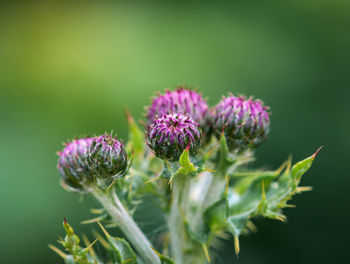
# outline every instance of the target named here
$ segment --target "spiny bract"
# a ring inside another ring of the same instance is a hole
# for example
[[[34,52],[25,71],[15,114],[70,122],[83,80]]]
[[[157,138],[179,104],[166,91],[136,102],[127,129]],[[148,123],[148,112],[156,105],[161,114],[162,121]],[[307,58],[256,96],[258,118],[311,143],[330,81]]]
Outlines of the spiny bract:
[[[262,101],[258,100],[254,100],[251,98],[247,99],[243,96],[236,97],[232,95],[228,97],[224,97],[214,109],[214,125],[215,133],[219,139],[222,132],[224,132],[228,146],[232,150],[243,150],[249,148],[255,148],[267,139],[270,124],[269,119],[269,114],[267,111],[269,108],[263,105]]]
[[[156,119],[151,125],[148,131],[148,144],[154,152],[156,156],[166,160],[173,161],[178,160],[184,149],[189,145],[189,150],[191,155],[195,155],[200,147],[200,140],[201,134],[199,124],[190,117],[180,114],[167,114],[169,115],[164,115],[160,118]]]

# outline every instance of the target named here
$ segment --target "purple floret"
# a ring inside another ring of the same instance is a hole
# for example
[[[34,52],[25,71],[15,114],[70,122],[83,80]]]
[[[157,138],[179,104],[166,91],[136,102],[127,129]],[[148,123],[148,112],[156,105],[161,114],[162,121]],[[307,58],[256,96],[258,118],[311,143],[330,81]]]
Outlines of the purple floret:
[[[180,114],[167,114],[157,119],[151,124],[147,134],[148,138],[148,144],[157,157],[171,161],[178,160],[184,149],[189,146],[190,155],[195,155],[200,147],[200,140],[201,134],[198,122],[194,121],[191,117]]]
[[[160,94],[154,98],[150,107],[149,107],[147,116],[148,120],[148,126],[152,124],[155,119],[164,115],[165,114],[169,114],[176,113],[185,115],[190,117],[194,120],[200,123],[201,126],[205,126],[208,111],[208,107],[206,102],[201,95],[192,90],[182,88],[184,87],[180,87],[173,91],[166,90],[165,94]]]
[[[256,147],[266,140],[270,125],[269,118],[268,107],[264,106],[262,101],[249,98],[242,96],[236,97],[232,95],[228,97],[224,97],[214,109],[214,125],[218,138],[223,131],[230,149],[245,149],[251,147]]]

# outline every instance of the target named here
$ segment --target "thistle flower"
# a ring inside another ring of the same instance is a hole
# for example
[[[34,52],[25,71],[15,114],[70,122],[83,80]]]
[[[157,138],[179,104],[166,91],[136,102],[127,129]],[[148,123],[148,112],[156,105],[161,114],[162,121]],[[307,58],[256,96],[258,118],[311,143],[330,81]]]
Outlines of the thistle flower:
[[[199,94],[192,90],[182,88],[184,87],[180,87],[173,91],[166,90],[165,94],[160,94],[154,98],[151,105],[148,110],[147,116],[148,120],[148,127],[152,124],[157,117],[160,117],[165,114],[170,114],[175,113],[184,115],[189,116],[195,121],[200,123],[203,130],[206,124],[208,108],[206,101],[202,98],[201,94]]]
[[[156,119],[151,125],[148,131],[148,144],[154,152],[156,156],[170,161],[174,161],[178,160],[184,149],[189,146],[189,150],[191,155],[195,155],[200,147],[200,140],[201,134],[199,124],[190,117],[180,114],[167,114],[169,115],[164,115],[160,118]]]
[[[88,152],[94,140],[93,138],[84,138],[75,140],[67,144],[63,151],[58,153],[59,157],[57,167],[60,173],[63,180],[64,186],[71,190],[79,192],[83,192],[85,187],[89,184],[94,181],[93,175],[87,163]]]
[[[105,134],[95,138],[90,148],[89,153],[88,162],[92,169],[95,175],[100,178],[108,178],[116,175],[121,174],[126,170],[127,166],[127,155],[123,143],[120,142],[117,137],[113,137],[113,135],[105,133]]]
[[[252,148],[256,147],[266,140],[269,129],[269,114],[267,111],[269,108],[263,105],[263,102],[259,100],[252,100],[252,98],[247,99],[243,96],[237,97],[230,95],[228,98],[224,97],[214,109],[214,127],[216,131],[216,135],[219,137],[222,131],[224,133],[230,150],[237,149],[243,150],[247,148]]]

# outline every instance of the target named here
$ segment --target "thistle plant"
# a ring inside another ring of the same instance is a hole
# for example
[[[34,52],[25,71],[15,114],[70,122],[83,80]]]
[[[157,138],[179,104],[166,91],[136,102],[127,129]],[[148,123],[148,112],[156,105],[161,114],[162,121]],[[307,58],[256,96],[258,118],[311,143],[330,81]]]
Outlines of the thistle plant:
[[[85,247],[80,246],[80,239],[65,219],[63,224],[66,234],[65,238],[59,240],[65,251],[59,249],[51,244],[50,247],[64,259],[65,263],[87,264],[92,263],[144,263],[149,264],[172,263],[180,264],[197,263],[210,263],[214,259],[219,238],[231,236],[234,240],[236,255],[240,252],[239,237],[255,230],[253,222],[258,216],[286,222],[284,209],[293,206],[290,202],[294,195],[312,188],[299,186],[302,175],[311,167],[317,153],[293,165],[290,158],[275,170],[253,169],[250,164],[254,159],[254,153],[259,145],[266,141],[270,128],[269,109],[262,101],[230,94],[210,109],[202,96],[195,91],[181,87],[171,91],[167,91],[163,94],[158,94],[153,100],[147,112],[147,122],[143,131],[128,112],[127,116],[129,125],[129,139],[125,146],[113,133],[73,140],[59,154],[58,164],[62,185],[66,190],[93,196],[101,204],[101,209],[91,209],[97,216],[83,223],[97,224],[105,236],[94,230],[97,241],[106,249],[104,254],[97,256],[91,243],[84,237]],[[134,216],[141,204],[153,203],[158,209],[154,215],[154,221],[160,219],[165,225],[148,234],[143,231]],[[121,231],[123,238],[114,237],[106,230],[107,226],[117,227]]]

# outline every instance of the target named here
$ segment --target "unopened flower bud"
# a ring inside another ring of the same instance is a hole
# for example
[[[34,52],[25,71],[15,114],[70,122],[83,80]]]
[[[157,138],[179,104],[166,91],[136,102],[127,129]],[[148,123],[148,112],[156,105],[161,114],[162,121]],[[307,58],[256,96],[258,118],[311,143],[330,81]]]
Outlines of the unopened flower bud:
[[[268,138],[267,137],[269,130],[269,118],[268,107],[264,106],[262,101],[258,100],[252,100],[252,98],[247,99],[243,96],[237,97],[230,95],[228,98],[224,97],[218,104],[214,110],[214,126],[217,137],[220,137],[221,133],[224,132],[228,146],[231,150],[243,150],[249,148],[255,148]]]
[[[180,87],[173,91],[166,90],[165,94],[161,94],[154,98],[151,105],[148,110],[147,116],[148,120],[148,127],[152,124],[157,117],[161,117],[165,114],[172,114],[172,113],[185,115],[190,117],[201,125],[202,129],[206,127],[208,107],[206,101],[202,97],[202,95],[192,90],[186,89]]]
[[[93,142],[89,151],[89,155],[88,162],[97,178],[109,178],[116,175],[121,174],[126,170],[127,166],[127,155],[123,144],[118,140],[116,136],[110,135],[106,133],[105,134],[95,138]]]
[[[67,144],[63,151],[58,153],[59,157],[57,166],[60,173],[62,177],[64,185],[73,191],[84,192],[85,188],[89,184],[94,181],[93,175],[87,163],[88,152],[91,146],[94,139],[92,138],[84,138],[75,140]]]
[[[156,119],[151,125],[148,131],[148,144],[157,157],[171,161],[177,161],[185,148],[189,146],[190,155],[195,155],[200,147],[200,140],[201,134],[199,124],[190,117],[180,114],[168,114]]]

